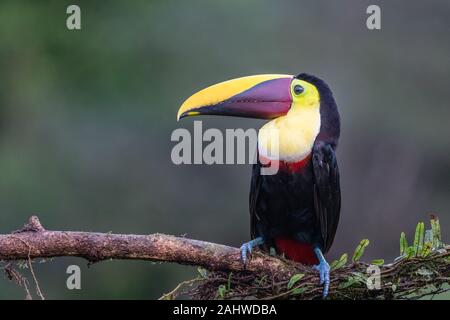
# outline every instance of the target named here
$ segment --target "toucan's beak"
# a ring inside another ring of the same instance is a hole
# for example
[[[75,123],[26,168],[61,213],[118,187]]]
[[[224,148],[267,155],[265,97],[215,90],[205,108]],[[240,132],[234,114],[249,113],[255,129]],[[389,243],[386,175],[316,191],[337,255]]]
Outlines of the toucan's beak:
[[[272,119],[286,114],[291,107],[292,99],[290,87],[293,76],[289,75],[271,74],[258,75],[239,78],[227,81],[211,86],[196,93],[190,97],[183,103],[178,112],[177,118],[178,120],[184,117],[198,115],[222,115],[266,119]]]

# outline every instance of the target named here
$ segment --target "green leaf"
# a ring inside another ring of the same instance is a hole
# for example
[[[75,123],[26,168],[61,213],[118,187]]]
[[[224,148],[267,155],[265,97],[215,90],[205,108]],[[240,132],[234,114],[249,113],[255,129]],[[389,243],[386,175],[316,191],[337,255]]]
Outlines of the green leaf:
[[[442,246],[442,244],[441,229],[439,219],[436,218],[435,222],[436,224],[436,233],[438,241],[439,248],[443,247]]]
[[[353,253],[352,261],[355,262],[359,260],[363,254],[365,249],[369,244],[370,243],[368,239],[362,239],[360,243],[355,250],[354,255]]]
[[[359,277],[351,276],[344,282],[339,285],[339,289],[345,289],[350,287],[358,283],[360,283],[360,279]]]
[[[347,278],[347,280],[339,285],[339,288],[344,289],[352,286],[356,284],[363,284],[365,287],[366,285],[367,278],[363,273],[359,272],[352,272],[352,275]]]
[[[406,252],[408,245],[405,233],[403,231],[400,236],[400,255],[402,255],[406,254]]]
[[[218,289],[218,297],[222,299],[224,299],[225,295],[227,291],[226,286],[225,288],[225,284],[224,286],[223,284],[219,286]]]
[[[423,222],[419,222],[416,227],[415,235],[414,240],[414,254],[416,257],[421,255],[422,249],[423,249],[424,235],[424,224]]]
[[[234,273],[230,272],[227,283],[227,287],[226,287],[228,291],[231,289],[231,282],[232,274]]]
[[[380,266],[384,264],[384,259],[374,259],[376,260],[372,260],[371,263],[373,265],[375,265]]]
[[[308,288],[305,286],[301,286],[303,287],[294,288],[292,292],[293,295],[298,295],[304,293]]]
[[[414,257],[415,252],[415,248],[412,246],[410,246],[406,248],[406,258],[409,259],[413,257]]]
[[[289,290],[302,278],[304,277],[304,274],[299,274],[301,273],[297,274],[296,274],[292,276],[288,283],[287,288]]]
[[[423,246],[422,252],[421,253],[421,257],[425,257],[429,256],[432,252],[432,248],[433,248],[432,242],[425,242]]]
[[[432,243],[433,241],[433,248],[438,249],[442,246],[441,237],[441,233],[439,220],[437,217],[433,216],[432,217],[431,221],[430,219],[432,230],[433,238]]]
[[[433,241],[433,233],[432,229],[428,229],[430,230],[425,230],[424,243],[430,242],[431,244]]]
[[[367,275],[365,273],[359,272],[352,272],[353,276],[357,278],[361,283],[365,283],[367,278]]]
[[[341,255],[341,257],[337,260],[333,261],[330,267],[331,270],[336,270],[340,268],[341,268],[346,265],[348,257],[346,253],[345,253]]]
[[[435,218],[432,217],[430,220],[431,229],[432,233],[432,241],[434,249],[435,247],[436,249],[438,245],[438,241],[437,239],[438,237],[436,227],[436,222]]]

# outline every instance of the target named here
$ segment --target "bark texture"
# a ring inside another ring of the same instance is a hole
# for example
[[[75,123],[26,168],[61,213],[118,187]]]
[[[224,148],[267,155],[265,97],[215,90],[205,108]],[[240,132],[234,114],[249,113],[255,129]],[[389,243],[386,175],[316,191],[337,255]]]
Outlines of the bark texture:
[[[282,260],[257,253],[253,254],[251,261],[245,267],[241,262],[239,249],[223,245],[202,241],[162,234],[139,235],[69,231],[52,231],[44,229],[37,217],[33,216],[23,228],[10,234],[0,235],[0,260],[14,260],[71,256],[84,258],[91,262],[96,262],[108,259],[131,259],[168,262],[172,262],[181,264],[201,266],[209,270],[262,272],[272,274],[293,272],[295,268],[285,264]]]

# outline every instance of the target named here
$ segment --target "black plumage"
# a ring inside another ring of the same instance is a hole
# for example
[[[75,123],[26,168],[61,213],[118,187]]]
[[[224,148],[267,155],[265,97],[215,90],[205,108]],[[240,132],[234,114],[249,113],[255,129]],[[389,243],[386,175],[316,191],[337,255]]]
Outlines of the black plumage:
[[[322,80],[307,74],[300,74],[297,78],[312,83],[319,90],[320,102],[321,126],[310,154],[301,169],[293,171],[281,169],[274,175],[260,175],[261,164],[259,160],[253,167],[250,196],[251,237],[254,238],[262,236],[265,241],[265,248],[276,247],[275,239],[279,237],[289,238],[312,247],[318,247],[325,253],[330,249],[336,232],[340,214],[341,198],[339,179],[339,172],[335,154],[340,132],[340,120],[336,104],[330,89]],[[299,261],[308,263],[307,259],[303,261]]]

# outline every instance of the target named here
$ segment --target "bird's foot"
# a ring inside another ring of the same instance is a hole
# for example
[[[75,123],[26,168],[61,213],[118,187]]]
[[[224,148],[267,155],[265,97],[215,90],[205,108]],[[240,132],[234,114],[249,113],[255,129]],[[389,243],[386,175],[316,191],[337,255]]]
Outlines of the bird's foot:
[[[320,281],[320,285],[324,285],[323,296],[324,298],[327,297],[329,291],[330,279],[330,267],[328,263],[326,262],[322,263],[322,262],[317,265],[314,266],[315,269],[319,271]]]
[[[246,265],[248,261],[249,258],[251,258],[253,248],[263,244],[264,242],[263,238],[261,236],[250,241],[245,243],[240,247],[242,263],[243,261],[244,265]]]
[[[316,248],[315,251],[319,261],[319,264],[314,266],[315,269],[319,271],[320,285],[323,285],[324,289],[323,290],[323,298],[325,298],[328,296],[330,283],[330,267],[329,265],[323,256],[323,255],[320,249]]]

